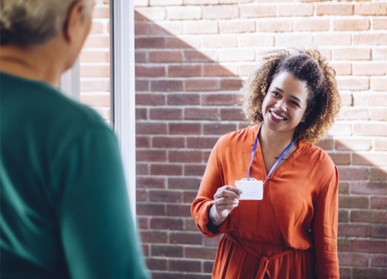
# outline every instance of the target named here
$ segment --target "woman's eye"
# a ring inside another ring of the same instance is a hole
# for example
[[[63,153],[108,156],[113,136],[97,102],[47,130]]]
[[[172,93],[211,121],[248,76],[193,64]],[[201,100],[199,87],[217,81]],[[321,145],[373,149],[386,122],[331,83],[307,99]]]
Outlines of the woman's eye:
[[[294,101],[291,101],[290,103],[295,106],[300,107],[298,103]]]
[[[276,92],[273,91],[272,94],[275,96],[280,96],[280,94]]]

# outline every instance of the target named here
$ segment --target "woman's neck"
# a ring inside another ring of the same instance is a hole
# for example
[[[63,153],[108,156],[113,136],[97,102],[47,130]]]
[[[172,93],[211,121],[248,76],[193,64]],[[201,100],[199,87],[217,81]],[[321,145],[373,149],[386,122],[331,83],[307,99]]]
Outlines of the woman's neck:
[[[259,141],[260,139],[261,146],[272,149],[273,150],[278,150],[282,151],[289,145],[292,140],[294,136],[294,132],[284,133],[274,131],[270,130],[263,122],[259,136]]]

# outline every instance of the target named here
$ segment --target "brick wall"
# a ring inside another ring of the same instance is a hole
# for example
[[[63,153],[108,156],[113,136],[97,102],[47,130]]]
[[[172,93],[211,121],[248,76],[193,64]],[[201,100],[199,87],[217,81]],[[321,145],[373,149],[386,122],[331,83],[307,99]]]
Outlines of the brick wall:
[[[245,127],[248,123],[244,121],[237,95],[243,79],[254,70],[259,52],[281,46],[317,45],[336,70],[343,106],[340,114],[328,137],[317,144],[328,152],[338,167],[340,176],[339,215],[339,239],[338,243],[341,278],[387,278],[387,93],[387,3],[379,1],[354,2],[270,0],[135,0],[137,135],[137,213],[147,264],[154,278],[210,278],[219,238],[206,238],[199,233],[190,216],[190,205],[196,195],[210,151],[219,137],[228,132]],[[82,75],[83,101],[96,107],[108,118],[108,63],[107,4],[99,0],[93,31],[82,54]]]

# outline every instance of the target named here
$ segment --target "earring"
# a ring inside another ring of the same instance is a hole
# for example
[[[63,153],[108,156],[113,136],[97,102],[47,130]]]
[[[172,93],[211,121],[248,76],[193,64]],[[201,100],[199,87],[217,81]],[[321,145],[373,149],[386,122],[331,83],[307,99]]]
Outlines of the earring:
[[[266,80],[262,82],[261,87],[261,92],[264,97],[266,94],[267,85],[267,81]]]

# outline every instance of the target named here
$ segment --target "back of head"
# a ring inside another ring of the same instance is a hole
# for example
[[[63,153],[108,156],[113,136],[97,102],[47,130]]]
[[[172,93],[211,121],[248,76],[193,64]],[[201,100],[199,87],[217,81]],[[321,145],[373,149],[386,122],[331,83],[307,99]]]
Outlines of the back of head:
[[[16,45],[23,48],[28,48],[40,46],[59,35],[65,23],[69,11],[74,3],[81,0],[0,0],[0,45]],[[86,7],[86,12],[90,11],[92,6],[93,0],[84,0]]]

